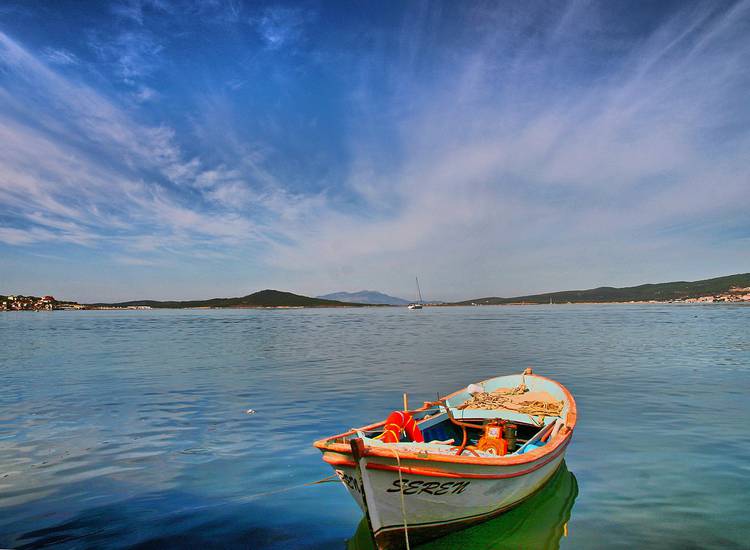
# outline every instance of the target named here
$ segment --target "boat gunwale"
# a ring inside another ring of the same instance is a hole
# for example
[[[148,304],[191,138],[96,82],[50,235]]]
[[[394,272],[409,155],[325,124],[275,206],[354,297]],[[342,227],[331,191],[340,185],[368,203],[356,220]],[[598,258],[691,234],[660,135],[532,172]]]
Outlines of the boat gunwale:
[[[525,374],[528,376],[546,380],[558,386],[562,391],[568,402],[568,411],[566,415],[564,426],[555,437],[544,446],[524,454],[508,457],[508,455],[496,458],[437,454],[431,453],[427,450],[416,452],[404,450],[398,450],[398,459],[448,463],[462,465],[501,466],[512,466],[533,463],[553,453],[562,445],[567,445],[576,425],[577,417],[577,410],[574,398],[564,385],[552,379],[536,374]],[[349,443],[332,443],[331,440],[354,435],[358,431],[366,431],[383,426],[386,421],[380,421],[373,424],[359,428],[354,428],[343,433],[315,441],[313,445],[323,452],[333,452],[346,455],[352,455]],[[363,456],[394,459],[395,454],[391,448],[365,445]],[[422,407],[408,412],[422,412],[432,406],[425,403]],[[442,398],[448,399],[462,392],[466,388],[462,388]],[[481,382],[483,384],[504,376],[490,378]]]
[[[403,465],[386,464],[369,461],[366,465],[367,469],[391,471],[399,471],[404,474],[427,477],[473,479],[506,479],[526,475],[539,469],[563,455],[567,448],[568,441],[560,449],[546,456],[538,457],[529,468],[506,473],[487,474],[471,472],[461,472]],[[331,466],[356,467],[356,463],[347,459],[337,459],[324,456],[323,460]]]

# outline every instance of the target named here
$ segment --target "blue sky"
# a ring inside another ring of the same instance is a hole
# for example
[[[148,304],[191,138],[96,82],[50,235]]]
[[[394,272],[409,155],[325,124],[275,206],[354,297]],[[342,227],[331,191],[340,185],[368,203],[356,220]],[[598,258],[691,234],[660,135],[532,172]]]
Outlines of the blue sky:
[[[193,298],[242,295],[267,287],[312,294],[368,288],[409,297],[417,274],[427,299],[454,299],[706,277],[750,271],[750,2],[438,2],[244,3],[237,1],[156,0],[124,2],[5,2],[0,5],[0,292],[47,294],[87,301],[144,298]]]

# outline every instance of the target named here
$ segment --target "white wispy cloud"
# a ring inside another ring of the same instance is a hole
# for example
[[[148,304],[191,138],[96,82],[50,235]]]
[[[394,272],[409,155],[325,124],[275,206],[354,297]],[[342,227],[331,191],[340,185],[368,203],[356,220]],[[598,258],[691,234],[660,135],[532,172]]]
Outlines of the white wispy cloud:
[[[375,31],[350,42],[375,45],[365,51],[314,53],[317,64],[337,63],[350,93],[342,110],[348,150],[343,180],[307,187],[304,152],[293,180],[271,145],[240,131],[245,118],[229,108],[224,92],[195,94],[190,137],[182,140],[168,123],[145,123],[140,112],[160,90],[144,82],[159,69],[165,46],[148,28],[141,3],[131,3],[118,15],[140,26],[95,43],[99,54],[138,95],[128,102],[73,77],[46,50],[37,55],[0,33],[0,150],[0,196],[6,221],[0,222],[0,242],[19,247],[54,241],[105,251],[120,265],[162,266],[171,255],[193,255],[262,270],[264,283],[312,293],[370,287],[405,295],[416,271],[446,298],[464,298],[468,287],[480,294],[510,294],[559,289],[562,280],[582,286],[719,274],[729,265],[750,266],[747,238],[750,182],[744,161],[750,157],[750,110],[745,101],[750,82],[749,2],[738,2],[729,9],[707,4],[676,13],[673,18],[625,40],[604,15],[604,5],[574,2],[558,9],[507,9],[503,6],[473,6],[446,36],[439,7],[426,2],[405,16],[395,40]],[[250,18],[271,56],[304,40],[310,14],[289,8],[269,8]],[[217,2],[194,7],[240,19],[247,17],[239,4]],[[179,144],[191,142],[190,155]]]
[[[250,18],[250,23],[253,24],[269,49],[277,49],[294,43],[302,38],[305,25],[312,20],[312,14],[304,9],[275,6],[266,8],[258,15]]]
[[[750,119],[743,92],[749,81],[750,39],[744,29],[749,3],[743,2],[724,15],[708,7],[679,14],[619,56],[613,56],[602,74],[567,82],[564,68],[577,57],[590,55],[580,37],[585,36],[591,47],[605,50],[623,46],[611,42],[596,15],[565,17],[541,34],[511,45],[513,20],[498,23],[486,42],[449,59],[429,92],[414,77],[419,38],[410,39],[405,63],[390,74],[401,99],[390,107],[401,113],[398,124],[399,170],[379,176],[366,133],[391,113],[371,113],[363,106],[363,146],[354,143],[359,170],[349,184],[371,204],[393,207],[387,214],[370,220],[358,213],[327,213],[314,224],[294,228],[292,242],[279,246],[274,260],[285,269],[314,270],[335,281],[341,272],[401,288],[392,270],[410,266],[436,274],[442,286],[464,287],[468,276],[475,287],[490,293],[501,287],[520,292],[559,286],[546,258],[554,258],[569,271],[574,258],[582,258],[575,275],[584,284],[598,284],[607,264],[624,268],[636,258],[652,268],[634,268],[608,281],[626,283],[669,270],[675,250],[684,255],[711,247],[716,237],[700,233],[708,219],[748,223],[745,206],[750,196],[750,176],[741,168],[750,151],[747,125]],[[375,76],[365,75],[365,86],[382,73],[375,63]],[[499,61],[498,51],[517,53]],[[359,90],[361,101],[369,102],[368,91]],[[749,253],[735,259],[747,266]],[[684,228],[680,234],[668,230],[676,225]],[[588,275],[596,261],[603,265]]]
[[[185,160],[174,140],[174,132],[165,126],[151,127],[139,123],[109,99],[84,84],[61,76],[6,35],[0,33],[0,63],[16,77],[0,87],[0,138],[5,146],[0,149],[0,200],[26,227],[1,227],[0,240],[9,244],[27,244],[41,242],[65,242],[94,247],[103,243],[128,248],[131,241],[142,251],[144,237],[150,240],[152,252],[161,248],[184,249],[203,239],[210,242],[238,243],[256,240],[258,231],[249,219],[219,210],[215,211],[187,201],[179,194],[169,190],[169,183],[191,186],[200,191],[207,181],[213,181],[211,192],[222,194],[217,188],[218,183],[240,185],[234,174],[223,175],[221,182],[216,181],[217,170],[203,170],[198,159]]]
[[[160,66],[163,46],[156,36],[146,30],[128,30],[120,33],[113,38],[109,36],[94,35],[90,41],[90,46],[102,61],[112,64],[122,81],[128,84],[136,84],[140,79],[153,73]]]
[[[169,12],[173,9],[171,3],[164,0],[130,0],[123,2],[114,2],[111,7],[112,13],[119,17],[129,20],[139,25],[143,25],[144,21],[144,10],[150,9],[157,13],[164,13]]]
[[[137,101],[142,103],[158,99],[160,95],[156,90],[147,86],[140,86],[134,95]]]
[[[74,65],[80,62],[78,58],[71,52],[64,49],[46,48],[42,53],[48,62],[58,65]]]

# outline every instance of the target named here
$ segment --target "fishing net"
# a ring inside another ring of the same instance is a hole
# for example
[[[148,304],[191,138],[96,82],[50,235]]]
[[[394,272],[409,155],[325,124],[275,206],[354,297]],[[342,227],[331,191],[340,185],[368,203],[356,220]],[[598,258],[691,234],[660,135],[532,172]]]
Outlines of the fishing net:
[[[488,410],[503,409],[538,417],[551,416],[561,416],[564,405],[563,401],[555,399],[550,393],[542,391],[529,391],[526,385],[522,384],[514,388],[500,388],[491,392],[482,392],[476,393],[464,403],[457,407],[459,410],[468,409],[475,409]]]

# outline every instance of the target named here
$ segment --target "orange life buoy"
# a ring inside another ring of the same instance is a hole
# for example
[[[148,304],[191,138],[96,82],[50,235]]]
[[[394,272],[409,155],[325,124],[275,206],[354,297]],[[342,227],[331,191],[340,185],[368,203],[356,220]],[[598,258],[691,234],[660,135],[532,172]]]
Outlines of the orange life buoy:
[[[385,424],[383,434],[377,437],[386,443],[395,443],[399,441],[401,437],[401,433],[405,431],[410,441],[417,442],[424,442],[423,436],[419,428],[410,413],[403,411],[393,411],[387,418]]]

